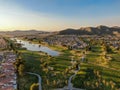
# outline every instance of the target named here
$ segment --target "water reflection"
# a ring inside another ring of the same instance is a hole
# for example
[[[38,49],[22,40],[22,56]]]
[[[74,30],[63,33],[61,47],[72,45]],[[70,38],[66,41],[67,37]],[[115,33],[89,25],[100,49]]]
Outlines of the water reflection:
[[[34,51],[41,51],[47,53],[52,56],[58,56],[59,54],[59,52],[57,51],[55,51],[45,46],[43,46],[38,44],[34,44],[27,41],[20,40],[16,38],[15,38],[17,43],[21,43],[22,45],[23,48],[24,46],[27,50]],[[12,39],[13,41],[13,38]]]

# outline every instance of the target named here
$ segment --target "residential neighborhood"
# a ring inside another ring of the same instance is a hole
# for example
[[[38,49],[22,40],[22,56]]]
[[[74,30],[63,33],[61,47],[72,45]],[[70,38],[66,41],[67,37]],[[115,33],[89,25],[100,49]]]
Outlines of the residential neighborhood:
[[[16,56],[13,52],[3,52],[3,55],[0,55],[1,58],[0,59],[3,59],[1,60],[0,61],[0,90],[17,90],[17,80],[16,82],[17,77],[15,71],[15,67],[14,69],[13,63],[15,62]]]
[[[0,48],[6,48],[7,46],[6,41],[2,38],[4,37],[0,37]]]
[[[59,45],[67,47],[70,49],[81,49],[86,47],[87,45],[84,41],[80,40],[80,37],[76,35],[58,35],[54,36],[50,36],[44,39],[44,41],[48,43],[50,45]]]

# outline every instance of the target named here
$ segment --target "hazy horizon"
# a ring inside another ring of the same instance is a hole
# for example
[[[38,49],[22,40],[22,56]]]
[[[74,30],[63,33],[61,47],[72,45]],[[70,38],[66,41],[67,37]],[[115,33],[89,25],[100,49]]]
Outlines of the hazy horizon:
[[[26,29],[22,30],[23,29],[19,30],[21,29],[11,30],[0,30],[2,32],[6,31],[4,32],[15,31],[28,31],[33,30],[40,31],[51,32],[55,32],[64,30],[69,29],[76,29],[76,30],[81,28],[92,27],[97,27],[102,25],[98,25],[96,26],[84,26],[77,28],[73,28],[69,27],[58,30],[46,30],[34,29],[28,29],[24,30]],[[114,27],[120,27],[120,26],[115,26],[117,25],[111,26],[103,25],[101,26]]]
[[[51,2],[48,0],[30,0],[29,2],[26,0],[0,0],[0,31],[5,31],[24,30],[31,30],[33,29],[45,31],[55,31],[62,30],[68,28],[73,28],[77,29],[81,27],[89,27],[87,26],[95,27],[100,25],[113,26],[120,26],[120,13],[118,9],[119,7],[120,9],[120,1],[118,0],[76,0],[78,1],[72,0],[52,0]]]

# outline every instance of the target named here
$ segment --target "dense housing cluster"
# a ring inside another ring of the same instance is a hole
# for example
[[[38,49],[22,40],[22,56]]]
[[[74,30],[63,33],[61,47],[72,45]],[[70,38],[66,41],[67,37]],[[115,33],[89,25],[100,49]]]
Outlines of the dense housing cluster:
[[[1,37],[0,40],[0,48],[6,48],[7,46],[7,44],[5,40]]]
[[[86,47],[88,45],[86,43],[79,39],[79,36],[73,35],[55,35],[57,36],[45,38],[45,42],[46,42],[50,45],[59,45],[67,47],[70,49],[81,49]]]
[[[16,90],[17,88],[17,82],[16,81],[17,77],[15,71],[15,69],[13,63],[15,62],[16,56],[16,55],[11,52],[4,52],[3,55],[4,53],[3,57],[4,56],[1,62],[0,67],[1,67],[0,70],[0,90]]]

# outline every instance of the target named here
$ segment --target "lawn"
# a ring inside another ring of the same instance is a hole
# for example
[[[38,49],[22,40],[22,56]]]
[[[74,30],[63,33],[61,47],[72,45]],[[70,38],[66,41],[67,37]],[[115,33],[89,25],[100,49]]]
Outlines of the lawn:
[[[27,72],[31,72],[39,74],[42,78],[43,80],[42,79],[43,90],[48,90],[52,88],[64,87],[67,83],[66,82],[71,73],[65,74],[65,70],[70,66],[71,66],[70,59],[68,55],[70,55],[69,51],[65,50],[67,51],[62,52],[62,55],[55,57],[50,57],[49,55],[43,54],[39,54],[43,52],[36,52],[24,50],[19,50],[19,51],[21,54],[22,59],[25,60],[25,71]],[[18,80],[19,82],[19,89],[22,90],[29,90],[31,85],[32,85],[32,84],[37,82],[37,77],[35,76],[25,74],[22,78],[21,76]],[[48,70],[48,67],[53,67],[53,70]],[[45,66],[46,64],[47,62],[47,66]],[[56,83],[55,85],[52,84]],[[54,83],[53,82],[54,80]]]
[[[69,70],[68,69],[71,65],[70,60],[71,62],[71,56],[74,56],[75,61],[76,60],[81,58],[82,53],[84,50],[77,51],[73,50],[68,50],[64,47],[58,46],[48,46],[53,49],[61,52],[61,54],[60,55],[55,57],[51,57],[48,55],[41,52],[33,52],[25,50],[19,50],[21,53],[22,58],[25,60],[25,67],[26,71],[37,73],[41,76],[43,80],[42,81],[43,90],[49,90],[55,88],[63,87],[67,85],[67,81],[68,79],[73,73]],[[108,68],[103,67],[105,66],[101,66],[99,65],[103,65],[98,63],[98,60],[101,64],[100,57],[103,51],[102,52],[102,47],[98,45],[94,45],[93,47],[92,45],[92,50],[87,52],[85,57],[88,62],[90,62],[91,63],[83,62],[84,63],[79,62],[80,64],[80,68],[81,68],[76,77],[72,80],[74,86],[80,88],[85,88],[88,90],[95,88],[95,83],[100,79],[95,79],[96,76],[93,73],[94,69],[95,70],[99,71],[101,76],[101,80],[105,80],[109,85],[109,82],[113,81],[115,83],[115,87],[120,87],[120,72],[113,70],[109,69],[109,67],[111,68],[120,69],[120,52],[116,53],[106,54],[112,57],[112,60],[109,61],[107,66]],[[19,84],[20,90],[29,90],[30,87],[32,83],[37,83],[37,78],[34,76],[25,74],[24,76],[19,78]],[[110,90],[109,87],[103,85],[105,90]],[[87,84],[90,83],[91,81],[91,86],[88,85],[89,88],[87,88]],[[49,70],[48,67],[52,67],[53,69],[54,70]],[[96,90],[102,90],[100,89],[96,88],[98,89]],[[84,83],[85,80],[85,85]]]

